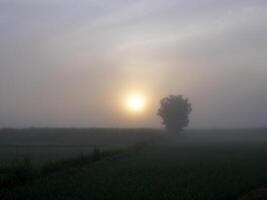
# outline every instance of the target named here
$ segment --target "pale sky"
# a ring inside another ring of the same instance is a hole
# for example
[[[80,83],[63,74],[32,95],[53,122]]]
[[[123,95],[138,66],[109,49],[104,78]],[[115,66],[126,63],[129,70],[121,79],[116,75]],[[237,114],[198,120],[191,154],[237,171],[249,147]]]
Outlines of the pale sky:
[[[109,127],[161,127],[160,120],[156,115],[160,98],[173,94],[181,94],[189,98],[193,108],[190,128],[233,128],[262,127],[267,125],[267,0],[134,0],[0,0],[0,127]],[[135,116],[125,112],[123,96],[132,92],[141,92],[148,102],[143,113]]]

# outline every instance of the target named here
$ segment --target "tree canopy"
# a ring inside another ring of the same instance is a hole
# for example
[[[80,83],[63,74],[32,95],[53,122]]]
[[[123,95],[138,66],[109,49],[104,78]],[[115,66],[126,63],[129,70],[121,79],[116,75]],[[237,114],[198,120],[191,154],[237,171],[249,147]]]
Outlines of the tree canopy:
[[[163,122],[162,122],[165,126],[169,133],[177,133],[181,132],[184,128],[188,126],[189,122],[189,114],[191,113],[192,109],[191,105],[186,97],[184,99],[182,95],[171,95],[168,97],[163,98],[160,102],[160,107],[158,111],[158,115],[162,118]]]

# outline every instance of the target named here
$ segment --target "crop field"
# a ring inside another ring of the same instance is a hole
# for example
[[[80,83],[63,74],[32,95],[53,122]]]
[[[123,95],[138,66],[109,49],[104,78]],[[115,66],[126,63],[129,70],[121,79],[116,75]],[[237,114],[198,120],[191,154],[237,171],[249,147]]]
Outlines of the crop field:
[[[122,148],[152,139],[155,135],[155,130],[143,129],[141,131],[137,129],[133,130],[109,129],[4,129],[0,131],[0,165],[5,165],[18,159],[28,158],[37,163],[41,163],[53,160],[73,158],[82,154],[90,154],[94,148],[103,149],[103,150],[107,149]]]
[[[2,187],[0,191],[0,199],[35,199],[92,199],[96,200],[111,199],[149,199],[210,200],[226,200],[237,199],[245,193],[251,190],[267,186],[267,129],[258,129],[256,130],[195,130],[187,131],[179,136],[167,136],[162,132],[155,130],[120,130],[119,134],[114,130],[109,130],[113,133],[102,132],[96,129],[99,135],[97,140],[93,130],[90,130],[86,137],[89,145],[96,146],[111,145],[113,150],[107,149],[98,151],[110,153],[98,153],[94,150],[92,156],[81,159],[71,159],[75,153],[66,150],[65,155],[71,154],[69,162],[62,162],[56,170],[52,168],[52,172],[39,175],[20,184],[15,184],[9,187]],[[82,145],[85,145],[85,141],[79,138],[81,133],[66,133],[64,144],[69,146],[72,141],[66,141],[73,134],[77,136],[74,146],[78,144],[78,140],[83,141]],[[82,148],[77,151],[77,157],[82,152]],[[50,145],[53,139],[46,139]],[[94,139],[90,140],[90,134],[94,135]],[[46,151],[44,147],[40,152]],[[35,169],[33,164],[31,170]],[[83,153],[86,154],[86,148]]]

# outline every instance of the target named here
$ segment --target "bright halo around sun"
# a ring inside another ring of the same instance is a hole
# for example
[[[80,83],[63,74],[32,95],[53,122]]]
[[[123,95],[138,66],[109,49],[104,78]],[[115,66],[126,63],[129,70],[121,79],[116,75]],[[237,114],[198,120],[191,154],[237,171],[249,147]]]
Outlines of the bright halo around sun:
[[[126,104],[127,102],[127,109],[132,112],[134,113],[138,113],[142,112],[145,108],[146,102],[144,96],[140,95],[132,95],[128,96],[127,100]]]

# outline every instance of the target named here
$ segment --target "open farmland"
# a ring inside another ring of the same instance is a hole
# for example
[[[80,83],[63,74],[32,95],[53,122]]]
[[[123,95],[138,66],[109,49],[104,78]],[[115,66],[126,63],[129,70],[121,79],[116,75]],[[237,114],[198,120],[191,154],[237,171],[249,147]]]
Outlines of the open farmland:
[[[68,159],[84,154],[90,154],[94,148],[105,149],[121,148],[148,141],[155,137],[156,130],[144,129],[127,130],[119,129],[2,129],[0,132],[0,164],[5,165],[15,160],[27,157],[28,158],[35,162],[41,162],[62,159]]]
[[[150,132],[146,137],[147,142],[134,148],[131,148],[118,157],[105,158],[89,164],[85,162],[70,168],[66,168],[49,175],[30,181],[23,185],[3,190],[1,190],[1,196],[5,199],[110,199],[176,199],[189,200],[193,199],[206,200],[223,200],[236,199],[245,192],[262,187],[267,184],[267,138],[265,129],[259,129],[257,130],[233,130],[187,131],[181,136],[168,138],[156,131],[153,137]],[[137,130],[131,140],[137,142],[144,141],[139,138],[143,130]]]

